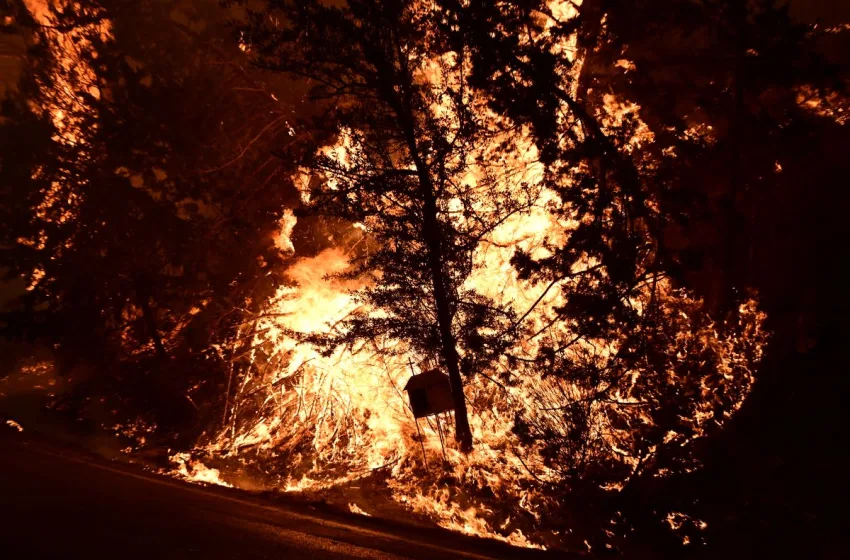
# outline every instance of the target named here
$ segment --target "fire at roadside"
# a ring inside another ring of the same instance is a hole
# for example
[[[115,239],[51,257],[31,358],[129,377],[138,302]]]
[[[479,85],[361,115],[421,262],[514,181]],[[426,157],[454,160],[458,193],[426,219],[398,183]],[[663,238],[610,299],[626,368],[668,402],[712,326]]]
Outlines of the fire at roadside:
[[[332,328],[358,305],[350,290],[357,284],[332,278],[348,266],[343,249],[330,249],[312,258],[297,260],[289,272],[298,285],[284,289],[269,303],[273,311],[252,326],[258,333],[252,357],[258,367],[239,381],[233,395],[228,425],[189,455],[175,454],[173,475],[198,482],[262,488],[297,493],[371,515],[393,518],[414,514],[416,519],[475,536],[500,539],[517,546],[587,550],[586,534],[576,544],[569,534],[584,504],[565,505],[550,492],[558,487],[559,473],[545,463],[541,449],[522,443],[515,433],[515,418],[549,398],[555,399],[562,387],[547,388],[544,380],[528,376],[524,384],[508,388],[482,378],[466,386],[472,409],[475,448],[467,455],[451,446],[451,422],[437,416],[416,422],[403,388],[412,374],[407,352],[397,351],[400,343],[336,349],[330,356],[298,340],[297,333]],[[723,353],[730,366],[741,368],[742,341],[718,339],[716,328],[709,322],[692,342]],[[752,303],[741,308],[741,331],[748,343],[763,344],[762,318]],[[620,519],[612,517],[595,545],[623,547],[632,529]],[[686,521],[670,528],[684,531],[680,539],[689,543],[702,523],[676,511]],[[727,382],[743,382],[743,396],[752,380],[750,370],[730,369],[723,379]],[[613,481],[597,491],[595,499],[616,502],[621,486]],[[615,434],[608,433],[605,445],[623,462],[631,459],[616,448]],[[513,234],[527,235],[527,216],[508,226]],[[538,297],[536,291],[527,288],[528,300]]]

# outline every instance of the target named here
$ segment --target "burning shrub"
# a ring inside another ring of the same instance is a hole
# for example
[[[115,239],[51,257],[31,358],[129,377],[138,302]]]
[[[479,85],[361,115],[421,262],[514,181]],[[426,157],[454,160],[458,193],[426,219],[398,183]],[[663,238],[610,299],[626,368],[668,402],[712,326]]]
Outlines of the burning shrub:
[[[715,433],[740,406],[751,387],[767,336],[762,327],[764,318],[751,299],[724,322],[717,324],[705,313],[701,302],[690,297],[685,291],[672,289],[665,283],[654,287],[655,294],[646,293],[647,305],[636,305],[636,316],[640,318],[635,329],[616,331],[616,338],[575,342],[570,351],[549,360],[539,380],[527,385],[531,404],[518,414],[515,429],[523,441],[539,446],[547,466],[557,471],[566,485],[591,484],[619,490],[639,479],[689,472],[698,466],[694,443],[700,438]]]

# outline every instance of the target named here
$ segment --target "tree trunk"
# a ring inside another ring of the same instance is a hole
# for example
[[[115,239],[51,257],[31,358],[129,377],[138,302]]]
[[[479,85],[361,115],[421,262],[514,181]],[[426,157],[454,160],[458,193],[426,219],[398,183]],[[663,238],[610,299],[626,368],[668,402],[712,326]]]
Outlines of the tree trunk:
[[[428,260],[432,278],[441,342],[442,354],[448,370],[452,392],[455,417],[455,438],[464,454],[472,450],[472,436],[469,424],[462,379],[459,367],[459,359],[456,348],[456,343],[452,328],[452,313],[442,268],[442,249],[437,214],[436,201],[429,181],[422,185],[425,202],[424,208],[423,235],[428,247]]]
[[[396,98],[394,92],[388,91],[388,98],[399,118],[407,146],[416,168],[417,176],[424,203],[423,212],[422,235],[427,248],[429,270],[431,274],[441,347],[441,353],[448,371],[452,392],[455,421],[455,438],[462,452],[467,453],[472,450],[473,444],[457,351],[455,338],[452,330],[453,314],[445,276],[443,269],[443,250],[440,232],[435,191],[429,170],[418,150],[416,125],[409,109],[410,104]]]
[[[575,100],[579,103],[586,103],[587,90],[591,87],[590,81],[593,79],[594,63],[591,56],[598,42],[599,34],[601,33],[606,6],[603,6],[604,0],[584,0],[579,8],[581,21],[577,39],[578,55],[576,59],[583,61],[576,87]]]

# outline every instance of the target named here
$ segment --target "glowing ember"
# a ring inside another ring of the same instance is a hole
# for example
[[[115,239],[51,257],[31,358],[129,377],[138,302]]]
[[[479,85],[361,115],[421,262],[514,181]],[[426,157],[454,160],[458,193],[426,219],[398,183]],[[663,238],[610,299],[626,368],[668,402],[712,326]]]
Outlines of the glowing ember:
[[[24,431],[23,427],[17,422],[15,420],[9,419],[7,420],[6,421],[6,425],[10,427],[11,428],[16,429],[19,433]]]
[[[188,481],[198,483],[220,485],[218,486],[232,487],[232,485],[226,482],[221,479],[219,470],[213,468],[209,468],[199,461],[191,459],[189,453],[176,453],[168,459],[177,466],[171,474]]]
[[[370,514],[362,510],[360,507],[353,503],[350,503],[348,507],[350,512],[360,515],[368,516],[372,516]]]

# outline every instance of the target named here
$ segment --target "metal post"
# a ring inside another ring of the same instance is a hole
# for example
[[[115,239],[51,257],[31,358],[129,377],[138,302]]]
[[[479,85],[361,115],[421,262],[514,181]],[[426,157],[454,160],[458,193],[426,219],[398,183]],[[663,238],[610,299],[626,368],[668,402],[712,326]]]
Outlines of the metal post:
[[[441,425],[440,414],[436,414],[436,419],[438,430],[441,447],[443,458],[445,463],[449,462],[446,454],[444,442],[444,438],[443,431]]]
[[[420,427],[418,423],[418,419],[414,414],[414,418],[417,429],[419,440],[423,455],[423,460],[427,471],[428,468],[427,459],[424,443],[424,439]],[[412,360],[409,355],[408,358],[409,366],[411,371],[411,375],[415,375],[415,371],[412,362]],[[412,407],[411,412],[413,413]]]
[[[423,460],[427,471],[428,468],[427,459],[424,444],[424,442],[417,418],[415,418],[415,422],[423,455]]]

